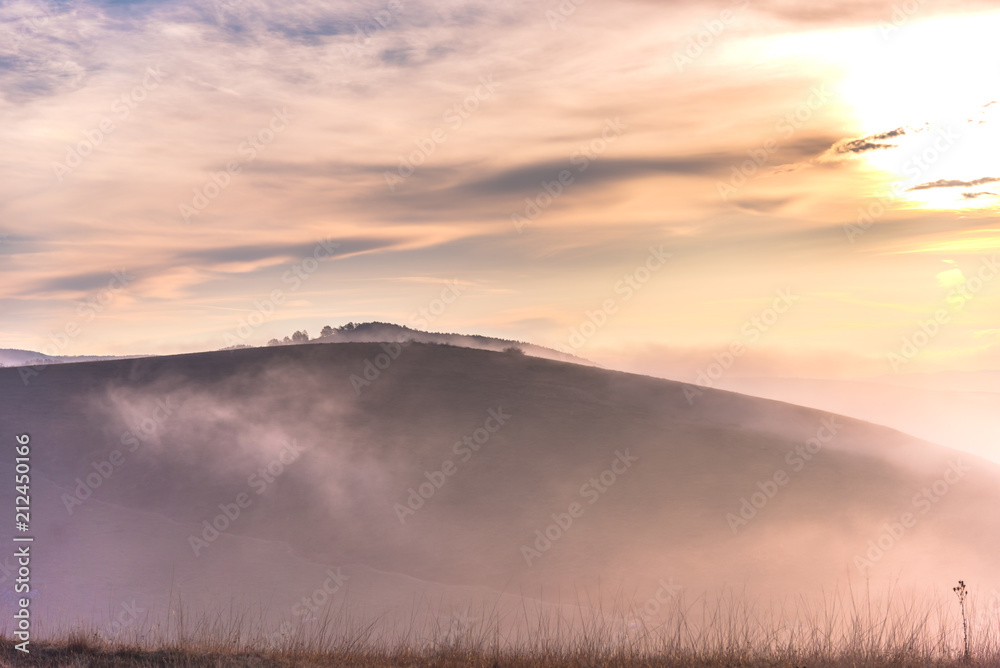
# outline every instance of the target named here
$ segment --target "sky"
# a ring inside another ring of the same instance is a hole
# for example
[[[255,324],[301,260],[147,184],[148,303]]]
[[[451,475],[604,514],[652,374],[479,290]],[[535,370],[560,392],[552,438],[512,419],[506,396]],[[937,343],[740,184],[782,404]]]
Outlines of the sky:
[[[691,380],[701,373],[846,377],[926,371],[1000,369],[1000,227],[995,218],[1000,202],[1000,82],[999,11],[984,2],[852,2],[456,1],[16,2],[0,4],[0,347],[67,355],[164,354],[215,349],[353,322],[386,321],[433,331],[483,334],[538,343],[618,368]]]

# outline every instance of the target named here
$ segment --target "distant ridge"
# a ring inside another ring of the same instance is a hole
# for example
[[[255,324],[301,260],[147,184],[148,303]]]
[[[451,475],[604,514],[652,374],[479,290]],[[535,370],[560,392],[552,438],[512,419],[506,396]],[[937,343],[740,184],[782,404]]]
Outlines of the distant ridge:
[[[39,352],[17,349],[0,349],[0,366],[10,367],[23,366],[33,366],[37,365],[95,361],[121,359],[125,356],[70,356],[48,355]]]

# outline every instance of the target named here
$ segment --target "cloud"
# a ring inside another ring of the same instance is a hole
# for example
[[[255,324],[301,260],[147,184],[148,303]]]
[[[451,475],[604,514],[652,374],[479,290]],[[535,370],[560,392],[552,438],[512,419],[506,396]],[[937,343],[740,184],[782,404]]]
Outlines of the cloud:
[[[835,0],[826,2],[804,3],[785,0],[755,0],[752,5],[757,12],[771,16],[791,25],[805,29],[834,28],[854,25],[875,24],[886,30],[897,29],[907,23],[898,24],[900,14],[908,20],[926,19],[940,13],[985,10],[995,7],[989,0],[967,0],[951,3],[946,7],[936,3],[925,2],[913,5],[919,8],[917,13],[902,13],[901,8],[910,6],[895,0],[880,0],[873,2],[866,0]]]
[[[319,241],[308,243],[262,244],[214,247],[182,252],[173,257],[172,262],[183,263],[192,262],[214,264],[257,262],[264,260],[291,260],[311,256]],[[335,250],[329,252],[329,257],[334,258],[370,250],[383,249],[399,243],[402,239],[353,238],[342,241],[334,239],[330,240],[340,244]]]
[[[927,190],[936,188],[957,187],[973,187],[1000,181],[1000,177],[985,177],[969,181],[957,180],[950,180],[940,179],[936,181],[922,184],[913,187],[908,190],[914,191]]]
[[[69,292],[86,292],[107,287],[112,276],[111,272],[90,272],[86,273],[75,273],[49,278],[38,282],[21,293],[26,296],[36,296],[50,293]]]
[[[905,135],[907,131],[901,127],[890,131],[874,134],[863,138],[847,139],[842,140],[831,146],[827,154],[840,155],[849,155],[865,153],[871,151],[897,147],[897,144],[885,143],[885,140]]]
[[[789,196],[787,197],[765,198],[740,198],[733,201],[733,206],[752,213],[763,214],[776,212],[788,204],[793,202],[798,198]]]
[[[617,158],[599,157],[583,168],[581,162],[575,165],[566,160],[545,162],[521,166],[501,171],[457,186],[454,190],[472,196],[485,196],[531,194],[541,188],[543,182],[557,178],[561,171],[568,170],[574,174],[576,183],[590,187],[598,187],[618,181],[667,174],[713,174],[732,163],[731,156],[720,154],[669,158]]]
[[[612,157],[606,154],[595,156],[566,150],[562,158],[549,158],[505,168],[497,168],[473,162],[429,169],[422,167],[406,181],[397,185],[395,194],[388,198],[383,183],[376,192],[361,197],[373,197],[383,205],[391,203],[422,214],[414,217],[413,221],[423,221],[425,215],[466,215],[471,211],[482,213],[495,211],[497,200],[505,200],[510,205],[523,206],[523,197],[534,197],[545,190],[544,184],[556,182],[562,172],[569,172],[572,180],[558,197],[559,208],[581,197],[588,197],[626,183],[654,177],[725,177],[748,160],[746,151],[714,151],[681,155],[663,155]],[[806,137],[780,146],[768,162],[797,161],[829,145],[829,137]],[[368,167],[372,171],[394,171],[395,165],[387,168]],[[579,141],[590,138],[584,134]],[[459,212],[459,202],[465,207]]]
[[[310,242],[279,243],[220,246],[178,251],[168,250],[138,267],[133,264],[125,274],[133,279],[155,277],[156,288],[162,288],[169,284],[182,284],[187,288],[206,283],[219,274],[252,274],[268,270],[278,264],[294,262],[312,256],[320,243],[318,239]],[[24,287],[19,293],[23,296],[38,297],[50,295],[81,294],[106,287],[114,275],[109,271],[58,274],[38,280]],[[387,250],[403,242],[402,238],[380,239],[360,237],[328,240],[339,245],[323,247],[322,259],[335,259],[376,250]]]
[[[96,52],[100,49],[94,38],[104,19],[100,11],[92,6],[69,7],[52,3],[20,2],[0,7],[0,97],[16,104],[24,104],[36,99],[74,91],[86,85],[90,72],[100,65]]]
[[[841,253],[842,220],[851,217],[864,170],[841,169],[843,159],[911,141],[918,130],[893,117],[870,136],[848,136],[840,102],[816,108],[789,135],[777,128],[832,71],[781,52],[747,77],[745,57],[758,55],[757,41],[892,15],[890,2],[839,1],[806,6],[786,0],[755,1],[705,50],[699,73],[677,72],[675,51],[736,2],[731,0],[583,3],[554,30],[545,13],[559,10],[559,0],[439,3],[383,0],[208,0],[52,2],[47,22],[14,45],[3,27],[24,28],[24,18],[48,16],[40,0],[13,0],[0,8],[0,136],[8,148],[0,172],[0,212],[8,239],[0,248],[0,273],[13,339],[25,346],[74,299],[104,285],[115,268],[126,267],[138,277],[134,294],[115,303],[115,318],[96,319],[77,352],[149,352],[168,336],[172,346],[217,345],[233,311],[277,287],[285,267],[308,256],[320,236],[339,241],[341,262],[329,263],[272,325],[286,331],[352,319],[404,318],[432,297],[435,277],[473,281],[478,296],[449,316],[448,328],[504,326],[511,335],[548,332],[550,313],[581,313],[652,245],[666,244],[689,261],[689,282],[716,287],[725,272],[788,271],[787,258]],[[177,206],[214,187],[212,179],[268,121],[275,107],[292,115],[288,128],[258,150],[191,224],[183,227]],[[575,179],[522,236],[509,220],[567,169]],[[570,158],[600,137],[602,123],[619,115],[629,128],[583,171]],[[928,223],[894,212],[878,222],[879,238],[903,246]],[[716,186],[752,159],[757,165],[738,193],[723,202]],[[51,166],[81,145],[89,152],[78,169],[57,183]],[[150,66],[166,73],[157,88],[119,112]],[[451,113],[476,90],[482,77],[494,77],[498,90],[457,117]],[[416,170],[391,192],[384,177],[408,162]],[[86,142],[105,117],[116,125],[92,150]],[[447,136],[412,160],[439,127]],[[768,138],[778,146],[759,159]],[[275,334],[264,326],[257,342]]]

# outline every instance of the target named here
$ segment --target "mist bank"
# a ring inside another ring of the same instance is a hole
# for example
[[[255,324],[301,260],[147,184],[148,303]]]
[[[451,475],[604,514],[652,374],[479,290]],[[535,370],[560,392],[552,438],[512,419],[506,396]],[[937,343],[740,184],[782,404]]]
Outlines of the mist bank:
[[[1000,457],[996,448],[1000,435],[1000,374],[990,372],[886,376],[862,380],[798,379],[788,378],[723,378],[718,383],[719,387],[749,395],[778,400],[845,415],[896,429],[925,440],[999,463]]]
[[[479,606],[514,611],[526,597],[544,606],[585,605],[592,610],[641,609],[652,599],[703,601],[734,590],[754,600],[818,602],[832,590],[865,581],[876,589],[890,582],[922,591],[947,591],[959,577],[975,583],[984,602],[997,583],[998,518],[986,511],[1000,501],[998,467],[985,461],[857,419],[733,393],[516,354],[421,343],[311,344],[45,367],[26,387],[16,369],[0,369],[0,439],[30,434],[32,449],[36,614],[45,620],[87,620],[131,604],[162,611],[181,599],[196,614],[230,600],[268,609],[267,625],[317,616],[296,603],[314,595],[326,605],[350,599],[354,616],[387,620],[418,614],[422,624],[433,609],[465,610]],[[13,505],[12,488],[0,492]]]

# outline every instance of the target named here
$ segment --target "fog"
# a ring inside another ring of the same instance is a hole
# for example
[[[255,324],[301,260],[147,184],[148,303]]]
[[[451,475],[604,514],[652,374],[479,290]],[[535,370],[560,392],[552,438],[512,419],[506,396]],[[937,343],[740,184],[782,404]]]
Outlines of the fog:
[[[880,593],[890,587],[923,600],[965,578],[986,606],[1000,581],[996,565],[1000,469],[994,464],[891,429],[827,412],[641,376],[520,355],[431,344],[326,343],[45,367],[26,387],[16,369],[0,369],[3,440],[28,432],[32,446],[36,614],[50,629],[86,622],[108,633],[128,606],[143,610],[143,625],[169,624],[180,609],[190,620],[235,608],[258,620],[261,634],[304,633],[329,609],[338,620],[371,621],[387,637],[409,632],[426,643],[485,619],[515,636],[537,626],[537,616],[564,616],[570,628],[587,615],[662,625],[677,606],[711,603],[727,596],[782,618],[797,606],[822,609],[834,591],[844,596],[852,586]]]
[[[833,412],[888,426],[929,441],[1000,463],[996,445],[1000,439],[1000,375],[994,372],[885,376],[853,381],[820,379],[742,378],[721,379],[717,386],[750,395],[779,400]]]

